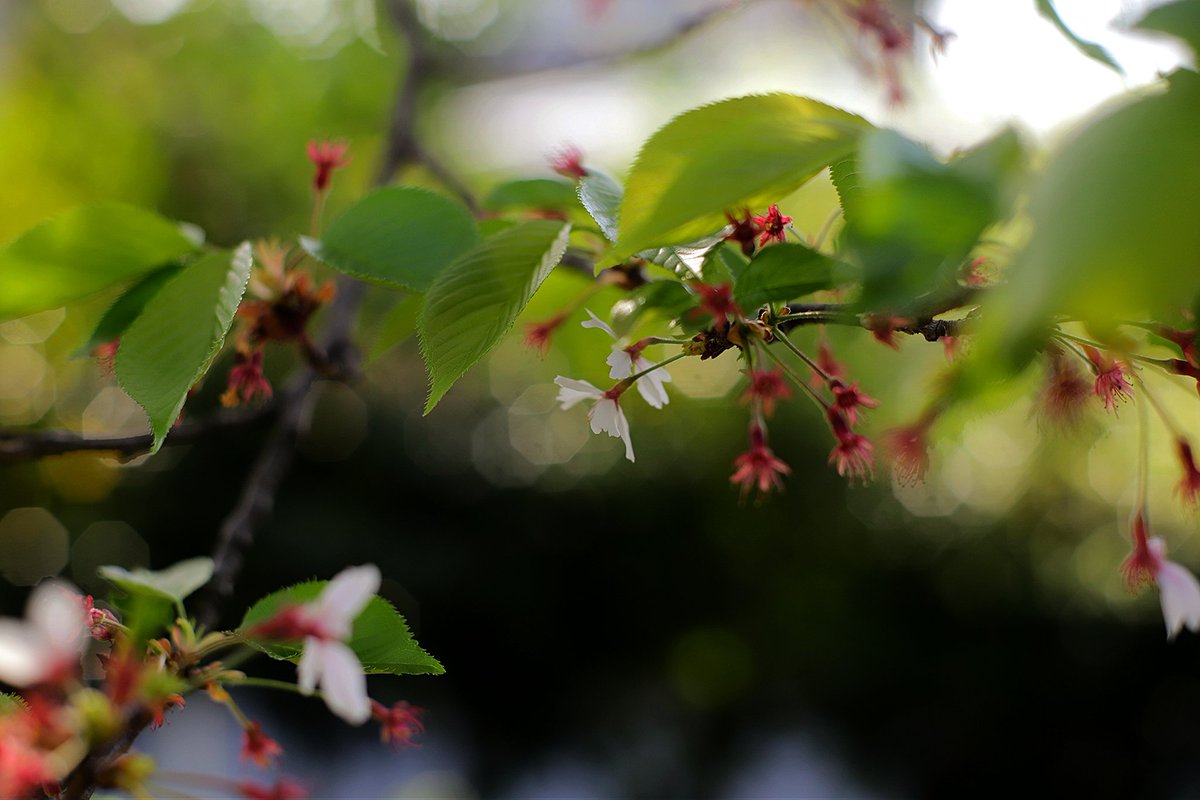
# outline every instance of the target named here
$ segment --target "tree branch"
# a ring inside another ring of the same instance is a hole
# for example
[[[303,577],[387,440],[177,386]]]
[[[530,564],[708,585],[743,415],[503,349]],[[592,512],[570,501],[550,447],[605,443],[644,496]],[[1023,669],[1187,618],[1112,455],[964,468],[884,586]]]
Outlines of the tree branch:
[[[98,452],[111,453],[124,461],[149,452],[154,436],[150,433],[127,436],[89,437],[73,431],[55,429],[38,431],[0,431],[0,463],[8,463],[76,452]],[[168,433],[164,446],[190,443],[219,432],[249,425],[274,415],[277,405],[273,401],[254,408],[224,409],[204,419],[181,423]]]

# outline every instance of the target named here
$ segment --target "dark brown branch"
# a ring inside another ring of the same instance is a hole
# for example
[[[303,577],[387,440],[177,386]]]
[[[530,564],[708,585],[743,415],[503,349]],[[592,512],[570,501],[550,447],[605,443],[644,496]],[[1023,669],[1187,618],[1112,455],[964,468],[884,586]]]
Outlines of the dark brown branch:
[[[154,437],[150,433],[128,436],[88,437],[73,431],[55,429],[36,431],[0,431],[0,463],[8,463],[76,452],[94,452],[111,453],[124,461],[148,453]],[[169,431],[164,446],[190,443],[222,431],[239,428],[269,417],[275,413],[275,403],[271,402],[255,408],[222,410],[206,418],[180,424]]]
[[[93,748],[65,780],[58,795],[59,800],[89,800],[98,786],[98,782],[105,770],[111,766],[117,758],[126,753],[136,738],[153,721],[153,715],[144,709],[140,708],[126,720],[117,736]]]

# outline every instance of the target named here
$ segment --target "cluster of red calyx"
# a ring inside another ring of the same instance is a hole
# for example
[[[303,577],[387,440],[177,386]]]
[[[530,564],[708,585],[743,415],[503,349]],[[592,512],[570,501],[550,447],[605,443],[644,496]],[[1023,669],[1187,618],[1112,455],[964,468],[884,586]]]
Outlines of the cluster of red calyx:
[[[267,342],[298,343],[307,351],[312,348],[307,335],[307,325],[313,314],[334,297],[334,283],[328,282],[317,288],[307,273],[287,266],[287,251],[276,243],[259,241],[255,247],[255,265],[248,287],[247,297],[238,308],[237,315],[242,322],[242,328],[236,343],[235,362],[229,373],[226,390],[221,397],[222,404],[228,407],[249,404],[256,400],[266,400],[272,396],[272,388],[263,371],[263,348]]]
[[[757,247],[761,247],[772,241],[782,242],[786,241],[786,226],[792,221],[791,217],[783,215],[776,204],[772,204],[765,215],[752,215],[748,209],[744,209],[740,218],[726,212],[728,224],[724,239],[728,241],[736,242],[747,257],[753,255]]]

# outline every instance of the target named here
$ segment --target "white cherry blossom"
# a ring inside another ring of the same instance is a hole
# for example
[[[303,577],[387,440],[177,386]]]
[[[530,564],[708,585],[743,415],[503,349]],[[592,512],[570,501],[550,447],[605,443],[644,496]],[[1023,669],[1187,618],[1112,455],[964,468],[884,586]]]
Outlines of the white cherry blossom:
[[[582,400],[594,400],[588,414],[593,433],[605,432],[611,436],[621,438],[625,445],[626,457],[631,463],[635,460],[627,421],[617,396],[609,397],[610,393],[599,389],[588,382],[559,376],[554,381],[560,388],[557,399],[563,409],[570,409]]]
[[[1185,626],[1193,632],[1200,632],[1200,583],[1189,570],[1166,558],[1166,544],[1159,536],[1148,539],[1148,546],[1154,557],[1153,564],[1155,581],[1159,587],[1161,605],[1169,639],[1173,639]]]
[[[582,327],[599,329],[605,332],[616,342],[606,360],[610,368],[609,378],[622,379],[651,368],[653,364],[642,356],[638,347],[622,347],[619,342],[619,338],[612,329],[589,309],[585,309],[590,319],[581,323]],[[671,377],[665,368],[661,367],[641,377],[636,384],[639,392],[646,401],[655,408],[661,408],[670,401],[664,383],[671,382]]]
[[[319,686],[326,704],[333,713],[351,724],[360,725],[372,716],[363,668],[356,655],[346,643],[351,635],[353,622],[377,592],[381,583],[381,573],[374,564],[345,568],[327,584],[317,598],[299,609],[301,617],[307,628],[302,654],[298,663],[298,685],[302,693],[310,694]]]

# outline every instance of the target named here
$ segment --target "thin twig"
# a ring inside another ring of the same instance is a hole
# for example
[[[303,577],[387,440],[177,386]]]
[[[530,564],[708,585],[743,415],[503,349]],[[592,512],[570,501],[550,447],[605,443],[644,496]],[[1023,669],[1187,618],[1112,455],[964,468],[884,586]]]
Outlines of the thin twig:
[[[72,431],[55,429],[35,431],[14,430],[0,431],[0,463],[8,463],[76,452],[95,452],[110,453],[125,461],[147,453],[153,443],[153,435],[149,433],[126,436],[91,437]],[[164,442],[164,446],[190,443],[222,431],[234,429],[254,423],[274,415],[277,406],[273,401],[253,408],[224,409],[206,418],[183,423],[171,429]]]

